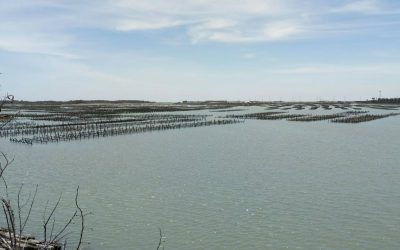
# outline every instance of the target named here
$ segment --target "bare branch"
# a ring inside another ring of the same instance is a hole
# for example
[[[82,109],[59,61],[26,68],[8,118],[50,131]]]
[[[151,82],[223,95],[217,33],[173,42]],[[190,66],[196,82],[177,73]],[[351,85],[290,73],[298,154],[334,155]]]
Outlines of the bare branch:
[[[35,201],[38,189],[38,185],[36,185],[35,192],[30,205],[27,215],[22,226],[22,228],[21,233],[22,233],[29,219],[32,209],[33,206]]]
[[[22,223],[21,214],[22,210],[20,202],[21,201],[20,198],[22,190],[24,184],[21,184],[21,185],[18,192],[17,197],[17,205],[18,211],[19,227],[20,231],[19,232],[21,236]]]
[[[160,234],[159,239],[159,244],[158,242],[157,250],[160,250],[162,246],[162,249],[164,249],[163,242],[163,237],[164,239],[161,228],[159,228],[159,236]]]
[[[7,229],[9,236],[10,239],[12,239],[11,232],[11,228],[10,224],[9,217],[6,207],[4,203],[4,201],[6,200],[2,199],[3,204],[2,205],[3,209],[7,224]],[[12,245],[12,240],[11,243]]]
[[[46,243],[47,239],[47,226],[50,220],[53,216],[55,212],[58,207],[61,200],[62,194],[60,194],[59,198],[52,210],[50,214],[47,218],[48,219],[45,219],[43,227],[44,229],[44,240]]]
[[[53,220],[50,234],[49,241],[50,243],[53,235],[53,234],[55,223],[56,220],[54,216]]]
[[[52,240],[50,237],[50,241],[53,242],[57,242],[62,238],[58,238],[60,235],[64,233],[64,232],[72,222],[73,220],[77,215],[77,211],[75,211],[75,212],[71,217],[67,223],[65,225],[61,231],[56,235],[55,236]]]
[[[22,191],[23,185],[22,183],[21,185],[18,192],[17,199],[18,216],[19,226],[19,246],[20,248],[20,244],[22,235],[22,223],[21,214],[22,210],[20,202],[20,196]]]
[[[3,199],[2,198],[2,202],[3,210],[5,214],[7,222],[9,235],[10,236],[11,244],[12,247],[15,247],[17,242],[16,235],[15,218],[13,210],[11,206],[10,201]]]
[[[64,242],[63,246],[63,250],[65,250],[67,245],[67,239],[65,239]]]
[[[7,168],[14,160],[14,158],[11,160],[9,160],[7,156],[2,152],[0,152],[0,153],[2,157],[5,161],[4,167],[3,168],[0,164],[0,177],[2,177],[4,172]]]
[[[79,250],[81,245],[83,236],[84,228],[84,215],[83,211],[80,207],[78,203],[79,190],[79,186],[78,186],[76,191],[75,202],[76,206],[79,211],[81,219],[81,228],[79,242],[77,248],[77,250]]]

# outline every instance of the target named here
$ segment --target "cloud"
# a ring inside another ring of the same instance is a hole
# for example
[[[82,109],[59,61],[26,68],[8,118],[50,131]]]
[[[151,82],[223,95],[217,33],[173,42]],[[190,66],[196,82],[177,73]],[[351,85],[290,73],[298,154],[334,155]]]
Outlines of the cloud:
[[[33,55],[22,62],[14,62],[14,68],[7,70],[7,76],[11,78],[4,83],[4,88],[16,94],[18,99],[31,100],[58,100],[81,99],[89,98],[94,96],[105,99],[112,98],[127,92],[121,91],[123,88],[125,91],[131,82],[123,76],[102,70],[89,65],[72,60],[65,60],[65,58],[55,57],[43,57],[39,55]],[[21,74],[17,74],[12,71],[21,72]]]
[[[20,5],[16,4],[12,4],[9,2],[0,8],[0,50],[19,53],[40,54],[50,56],[62,57],[72,59],[76,59],[79,57],[69,51],[69,46],[74,43],[74,39],[72,35],[64,31],[64,26],[60,24],[63,20],[58,21],[54,18],[54,14],[43,15],[39,10],[37,14],[34,10],[39,7],[52,6],[48,1],[38,1],[36,6],[27,2],[21,1]]]
[[[301,33],[294,22],[301,22],[302,17],[293,11],[299,7],[290,0],[234,0],[221,0],[217,1],[209,0],[171,0],[167,1],[163,0],[144,1],[130,0],[116,0],[112,1],[102,0],[96,1],[95,5],[91,5],[86,2],[78,2],[70,3],[66,1],[61,1],[55,4],[50,1],[40,1],[36,5],[26,0],[22,0],[20,5],[9,3],[0,11],[0,22],[2,15],[11,17],[20,16],[20,22],[28,23],[33,32],[42,33],[47,33],[48,30],[69,33],[71,29],[99,29],[108,30],[112,29],[124,32],[129,32],[167,29],[177,27],[183,27],[191,43],[208,42],[237,43],[270,41],[286,39]],[[20,26],[17,30],[25,31],[27,29]],[[295,21],[288,22],[289,17]],[[40,16],[41,11],[47,12]]]
[[[253,53],[246,53],[242,55],[242,58],[249,60],[251,60],[257,58],[257,54]]]
[[[281,1],[277,0],[218,0],[219,1],[211,0],[167,0],[169,1],[161,0],[144,1],[132,0],[113,0],[111,6],[113,8],[117,8],[120,10],[125,10],[130,13],[134,12],[139,13],[156,13],[159,15],[182,16],[191,17],[208,16],[213,15],[214,17],[221,16],[221,14],[232,15],[242,14],[249,15],[274,15],[287,11],[285,3],[284,5],[285,0]]]
[[[121,31],[141,31],[159,29],[166,29],[181,26],[186,32],[188,38],[194,44],[208,42],[235,43],[271,42],[284,40],[313,38],[317,36],[324,36],[329,33],[336,34],[342,34],[359,30],[358,19],[347,19],[345,24],[340,20],[335,19],[336,15],[346,13],[391,14],[395,13],[393,6],[383,4],[386,0],[345,0],[333,1],[315,0],[312,4],[291,0],[189,0],[185,1],[175,0],[165,1],[161,0],[145,1],[123,0],[116,0],[108,8],[119,14],[115,15],[117,23],[116,28]],[[118,16],[133,17],[120,21]],[[369,23],[374,26],[379,25],[380,20]]]
[[[151,97],[163,98],[169,92],[170,96],[206,98],[210,90],[220,86],[215,96],[224,96],[227,89],[237,92],[238,98],[247,90],[250,96],[254,89],[269,91],[283,82],[290,83],[290,88],[311,82],[323,85],[326,81],[348,84],[370,82],[398,86],[400,64],[369,64],[357,65],[357,60],[365,59],[370,62],[380,62],[367,55],[371,49],[385,53],[398,39],[399,18],[393,14],[398,10],[399,2],[394,0],[316,0],[309,1],[285,0],[112,0],[80,1],[24,0],[12,1],[0,0],[0,60],[2,71],[13,74],[16,80],[10,82],[11,86],[23,85],[27,98],[31,95],[33,85],[42,87],[36,96],[41,99],[41,94],[46,93],[48,97],[80,98],[84,96],[106,98],[108,94],[118,92],[122,98]],[[335,61],[339,56],[341,61],[347,61],[349,65],[317,64],[324,62]],[[398,56],[381,61],[394,62]],[[295,91],[312,89],[299,87]],[[252,87],[242,84],[250,82]],[[298,39],[306,40],[297,44]],[[14,52],[4,54],[4,50]],[[396,51],[388,55],[396,56]],[[204,97],[199,97],[199,93],[204,93]],[[46,91],[54,86],[52,92]],[[266,45],[261,43],[276,43]]]
[[[379,64],[370,64],[346,65],[342,66],[325,64],[319,65],[308,65],[302,66],[283,69],[279,69],[271,70],[271,72],[281,74],[302,74],[306,75],[308,74],[312,75],[319,74],[352,74],[356,73],[358,74],[362,73],[375,74],[377,75],[382,74],[387,74],[400,75],[398,69],[400,68],[400,64],[394,63],[388,64],[383,63]]]
[[[349,31],[348,27],[353,27],[353,31],[357,29],[352,23],[358,20],[347,20],[344,24],[333,17],[345,13],[393,13],[395,8],[390,8],[389,4],[384,5],[385,0],[342,0],[334,1],[316,0],[311,4],[293,0],[171,0],[154,0],[150,1],[128,0],[99,0],[95,3],[83,1],[72,2],[68,1],[55,1],[44,0],[36,1],[23,0],[16,2],[5,2],[0,10],[0,22],[4,24],[0,30],[0,38],[13,32],[20,31],[13,38],[22,40],[12,46],[3,44],[2,48],[13,51],[27,51],[32,52],[36,49],[42,53],[57,55],[68,55],[68,44],[57,36],[70,36],[72,41],[74,36],[73,30],[79,29],[114,30],[125,32],[144,32],[150,30],[159,30],[180,27],[188,40],[194,44],[207,42],[236,43],[272,42],[284,40],[313,38],[317,36],[324,36],[331,31],[336,34],[342,30]],[[31,38],[31,34],[50,34],[45,39]],[[10,21],[14,29],[3,29]],[[30,41],[31,49],[27,50],[28,46],[26,41]]]
[[[237,21],[235,21],[230,19],[214,18],[216,19],[211,19],[206,21],[206,22],[200,24],[199,27],[203,29],[215,29],[215,30],[219,29],[223,29],[235,27],[238,24]]]
[[[332,13],[355,13],[369,15],[388,15],[399,14],[400,12],[399,6],[391,6],[384,1],[372,0],[359,0],[355,1],[351,1],[346,3],[341,6],[330,9]]]
[[[264,33],[265,38],[269,40],[277,40],[286,38],[294,35],[301,32],[301,30],[298,23],[293,22],[281,21],[283,22],[270,23],[265,26]]]
[[[282,19],[286,19],[286,15],[293,13],[292,9],[293,5],[286,4],[287,1],[269,0],[241,0],[237,1],[227,0],[212,1],[210,0],[192,0],[182,1],[176,0],[164,1],[160,0],[148,1],[139,1],[117,0],[107,8],[114,13],[117,30],[129,32],[171,28],[181,26],[187,31],[187,35],[192,43],[207,42],[239,43],[250,42],[280,40],[299,32],[295,27]]]
[[[345,13],[350,12],[369,13],[375,13],[380,11],[380,8],[376,0],[360,0],[360,1],[356,1],[347,3],[342,6],[333,9],[332,11],[335,12],[341,12]]]
[[[66,39],[62,39],[44,35],[33,34],[29,35],[21,34],[17,34],[15,35],[0,35],[0,50],[5,50],[11,52],[23,53],[36,54],[44,54],[42,55],[61,57],[71,59],[77,59],[80,57],[64,50],[64,48],[66,45]]]
[[[120,31],[126,31],[145,30],[150,30],[159,29],[170,28],[183,25],[186,23],[178,20],[170,20],[164,19],[166,20],[145,21],[137,20],[127,20],[121,21],[118,25],[117,23],[116,29]]]
[[[254,23],[249,26],[245,24],[232,21],[224,21],[220,20],[219,23],[212,23],[215,25],[197,25],[190,27],[188,33],[190,38],[193,43],[207,42],[210,41],[228,43],[238,43],[261,42],[284,40],[286,39],[293,38],[302,33],[301,25],[300,21],[284,21],[261,23]]]

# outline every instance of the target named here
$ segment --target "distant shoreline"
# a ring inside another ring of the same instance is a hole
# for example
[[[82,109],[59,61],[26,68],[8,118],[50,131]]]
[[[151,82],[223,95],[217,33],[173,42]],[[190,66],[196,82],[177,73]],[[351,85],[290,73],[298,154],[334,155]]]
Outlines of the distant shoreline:
[[[384,98],[380,99],[376,99],[361,101],[331,101],[327,100],[315,101],[238,101],[216,100],[194,101],[168,102],[149,101],[141,100],[77,100],[60,101],[52,100],[29,101],[23,100],[15,100],[13,104],[19,104],[24,105],[28,104],[49,105],[60,105],[64,104],[71,105],[78,104],[76,105],[93,104],[163,104],[186,105],[242,105],[246,106],[251,105],[274,104],[348,104],[352,103],[369,104],[400,104],[400,98]]]

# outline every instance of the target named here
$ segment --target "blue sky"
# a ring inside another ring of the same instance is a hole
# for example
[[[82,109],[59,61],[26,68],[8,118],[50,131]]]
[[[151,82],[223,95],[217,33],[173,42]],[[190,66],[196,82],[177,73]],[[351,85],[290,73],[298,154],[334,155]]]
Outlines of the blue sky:
[[[385,97],[400,96],[400,1],[394,0],[185,0],[67,0],[0,0],[0,73],[1,92],[14,93],[17,99],[30,100],[111,99],[134,99],[160,101],[202,100],[216,99],[239,100],[301,100],[334,99],[358,100],[377,96],[380,89]]]

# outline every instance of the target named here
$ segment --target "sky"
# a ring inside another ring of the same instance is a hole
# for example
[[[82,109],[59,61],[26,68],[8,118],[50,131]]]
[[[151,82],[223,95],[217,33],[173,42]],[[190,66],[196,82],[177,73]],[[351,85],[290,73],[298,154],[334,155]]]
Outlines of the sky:
[[[0,0],[0,94],[13,93],[18,100],[64,100],[87,99],[171,101],[194,100],[253,100],[266,101],[275,100],[298,101],[333,100],[362,100],[378,96],[381,90],[383,97],[400,97],[400,1],[394,0],[145,0]]]

